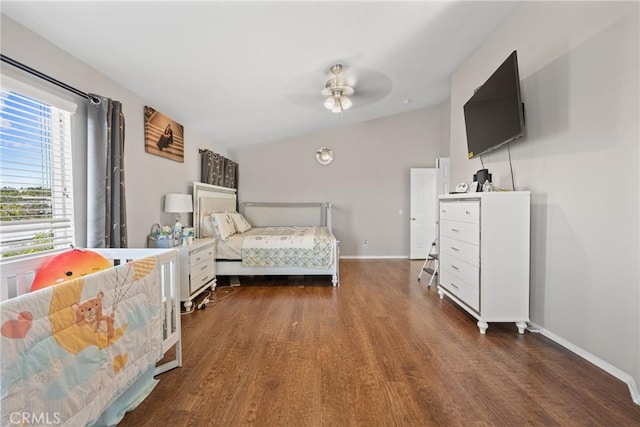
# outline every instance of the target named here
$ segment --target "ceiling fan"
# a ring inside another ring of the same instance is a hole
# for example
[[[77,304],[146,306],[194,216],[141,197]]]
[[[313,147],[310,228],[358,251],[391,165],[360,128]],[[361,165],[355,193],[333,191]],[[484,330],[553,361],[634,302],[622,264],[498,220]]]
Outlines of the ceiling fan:
[[[330,72],[334,75],[325,83],[325,87],[321,92],[322,95],[329,96],[324,103],[324,107],[334,113],[340,113],[352,107],[352,102],[349,96],[352,96],[356,91],[350,86],[345,78],[341,75],[343,68],[342,64],[335,64],[330,68]]]
[[[392,82],[390,78],[381,72],[363,67],[347,66],[338,62],[328,68],[330,72],[317,70],[296,77],[286,86],[284,95],[288,100],[297,105],[314,110],[320,111],[324,108],[334,113],[340,113],[351,108],[361,108],[379,101],[388,95],[392,88]]]

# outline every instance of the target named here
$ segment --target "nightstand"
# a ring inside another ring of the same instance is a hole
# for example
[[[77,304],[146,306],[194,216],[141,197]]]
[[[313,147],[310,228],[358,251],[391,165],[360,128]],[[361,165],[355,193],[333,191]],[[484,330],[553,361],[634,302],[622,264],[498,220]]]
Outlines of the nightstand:
[[[190,311],[192,307],[194,298],[210,287],[212,291],[216,288],[215,255],[215,239],[211,238],[205,239],[197,239],[191,244],[187,246],[178,247],[180,271],[179,275],[180,283],[180,300],[184,303],[185,311]]]

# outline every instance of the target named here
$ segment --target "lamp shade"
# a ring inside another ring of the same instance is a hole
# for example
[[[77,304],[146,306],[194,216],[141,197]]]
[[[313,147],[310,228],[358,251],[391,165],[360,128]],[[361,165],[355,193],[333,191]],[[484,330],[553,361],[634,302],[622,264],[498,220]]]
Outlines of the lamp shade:
[[[170,213],[180,213],[193,212],[193,207],[192,196],[189,194],[169,193],[165,197],[164,211]]]

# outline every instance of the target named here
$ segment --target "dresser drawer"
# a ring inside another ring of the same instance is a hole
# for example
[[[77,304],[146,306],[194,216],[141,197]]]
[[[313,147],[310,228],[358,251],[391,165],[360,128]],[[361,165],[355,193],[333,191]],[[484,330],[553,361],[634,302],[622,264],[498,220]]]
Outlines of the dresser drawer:
[[[477,245],[479,244],[480,233],[479,231],[479,223],[472,223],[448,220],[440,220],[440,231],[441,235],[453,238],[462,241]]]
[[[440,219],[475,223],[479,223],[480,213],[480,205],[479,201],[466,201],[462,202],[446,201],[440,201]]]
[[[479,268],[460,259],[447,254],[443,253],[440,256],[440,260],[439,265],[441,270],[446,270],[451,274],[461,279],[470,285],[475,288],[479,288]]]
[[[450,255],[451,257],[459,259],[476,267],[480,267],[479,260],[479,246],[443,236],[440,243],[440,251],[442,255]]]
[[[191,268],[190,287],[191,293],[195,292],[210,281],[215,278],[215,266],[214,261],[212,258],[209,262],[205,262]]]
[[[189,255],[189,265],[191,269],[205,261],[209,261],[213,260],[214,254],[214,246],[210,245],[193,251]]]
[[[455,296],[478,313],[480,311],[479,288],[469,284],[452,274],[447,270],[441,270],[441,274],[439,286],[445,289]]]

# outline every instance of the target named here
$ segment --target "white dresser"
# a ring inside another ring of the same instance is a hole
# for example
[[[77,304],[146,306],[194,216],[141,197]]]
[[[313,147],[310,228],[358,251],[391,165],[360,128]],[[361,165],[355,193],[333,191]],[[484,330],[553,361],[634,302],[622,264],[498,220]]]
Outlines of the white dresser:
[[[215,239],[208,238],[206,239],[196,239],[191,245],[178,247],[179,252],[180,276],[180,299],[184,304],[186,310],[190,312],[192,304],[192,300],[198,295],[210,287],[212,291],[215,290],[216,284],[215,255]]]
[[[485,334],[489,322],[515,322],[519,333],[523,334],[529,320],[530,223],[530,192],[520,191],[454,194],[439,196],[439,231],[440,249],[439,260],[440,266],[438,291],[441,298],[448,297],[478,320],[477,325],[481,333]]]

